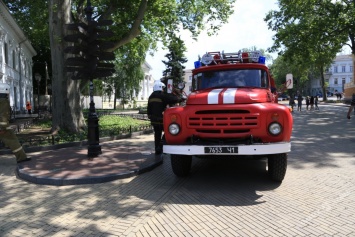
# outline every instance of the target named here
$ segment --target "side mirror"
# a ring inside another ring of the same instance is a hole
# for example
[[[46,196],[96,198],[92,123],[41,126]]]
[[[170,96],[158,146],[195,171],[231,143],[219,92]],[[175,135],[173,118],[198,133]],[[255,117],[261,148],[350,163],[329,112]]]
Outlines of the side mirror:
[[[181,82],[179,84],[178,82],[178,87],[181,91],[182,90],[185,88],[185,82]]]

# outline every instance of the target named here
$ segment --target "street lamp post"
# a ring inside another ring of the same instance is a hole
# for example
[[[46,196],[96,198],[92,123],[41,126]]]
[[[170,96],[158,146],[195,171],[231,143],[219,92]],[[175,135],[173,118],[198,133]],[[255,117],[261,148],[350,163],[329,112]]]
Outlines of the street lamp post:
[[[38,100],[37,105],[38,103],[37,107],[38,111],[38,118],[40,115],[40,110],[39,108],[40,104],[40,100],[39,102],[40,98],[39,92],[41,77],[42,76],[38,73],[36,73],[35,76],[36,82],[37,80],[38,94]]]
[[[93,81],[94,80],[90,79],[90,87],[89,85],[90,93],[90,103],[88,119],[88,157],[91,158],[96,157],[103,152],[101,150],[101,146],[99,143],[99,126],[98,122],[99,120],[97,115],[96,112],[94,100],[94,88]]]

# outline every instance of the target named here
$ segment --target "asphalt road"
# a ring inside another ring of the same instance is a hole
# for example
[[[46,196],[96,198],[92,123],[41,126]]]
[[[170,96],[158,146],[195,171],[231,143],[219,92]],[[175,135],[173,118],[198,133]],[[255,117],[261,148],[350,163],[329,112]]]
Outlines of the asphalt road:
[[[27,183],[16,178],[14,172],[15,166],[0,166],[0,236],[181,236],[355,236],[355,149],[355,116],[350,120],[346,119],[347,107],[337,106],[321,105],[319,111],[293,112],[294,126],[292,137],[292,151],[289,155],[288,168],[285,179],[281,184],[270,181],[267,175],[265,161],[202,160],[194,159],[191,175],[185,178],[178,178],[173,175],[168,157],[165,157],[164,164],[151,171],[135,177],[100,184],[69,186],[44,186]]]

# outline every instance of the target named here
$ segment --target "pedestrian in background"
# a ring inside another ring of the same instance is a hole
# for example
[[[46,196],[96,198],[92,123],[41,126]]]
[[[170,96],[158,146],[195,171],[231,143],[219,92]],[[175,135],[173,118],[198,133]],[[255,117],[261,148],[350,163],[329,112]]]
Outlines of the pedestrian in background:
[[[318,103],[318,96],[315,96],[314,102],[315,104],[315,110],[319,110]]]
[[[303,96],[302,98],[301,94],[299,94],[297,99],[298,103],[298,111],[301,111],[302,107]]]
[[[306,96],[306,110],[309,110],[310,100],[309,101],[309,96]]]
[[[28,158],[11,127],[9,127],[10,114],[11,109],[9,99],[9,93],[10,87],[9,85],[4,83],[0,83],[0,139],[5,145],[6,146],[10,148],[16,157],[17,163],[19,163],[31,160],[31,158]]]
[[[30,102],[28,100],[26,103],[26,109],[28,112],[28,114],[32,114],[32,113],[31,110],[32,112],[32,107]]]
[[[294,96],[292,94],[290,97],[289,104],[290,108],[291,106],[291,112],[293,112],[295,104]]]
[[[310,110],[313,110],[314,108],[314,96],[311,96],[310,99]]]
[[[355,103],[355,93],[353,93],[351,103],[347,114],[347,118],[349,119],[352,117],[350,116],[353,109],[354,109]]]

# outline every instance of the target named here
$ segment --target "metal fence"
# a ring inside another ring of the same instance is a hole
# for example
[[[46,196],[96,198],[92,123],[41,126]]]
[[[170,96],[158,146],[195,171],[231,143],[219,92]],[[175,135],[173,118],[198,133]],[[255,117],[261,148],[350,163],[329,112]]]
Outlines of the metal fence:
[[[125,117],[130,117],[141,120],[149,120],[148,116],[147,114],[135,113],[120,113],[109,111],[101,111],[96,113],[98,117],[109,115]],[[83,113],[83,115],[86,119],[88,117],[88,113],[90,112],[87,112]]]
[[[19,138],[20,144],[25,147],[44,146],[54,145],[73,142],[82,142],[87,141],[87,132],[77,134],[55,135],[50,135],[26,138]],[[119,139],[123,135],[131,134],[135,132],[147,131],[152,129],[151,125],[146,125],[142,126],[138,126],[134,127],[130,126],[130,127],[126,129],[114,130],[99,130],[100,138],[111,138],[112,140]],[[6,149],[4,143],[0,142],[0,149]]]
[[[35,120],[31,120],[33,119],[29,120],[26,120],[22,121],[19,123],[10,125],[10,126],[14,131],[16,134],[22,132],[22,131],[27,129],[31,127],[34,123],[35,125]]]
[[[26,147],[55,145],[60,144],[74,142],[78,142],[87,141],[87,132],[77,134],[55,135],[40,135],[28,138],[19,138],[19,142]],[[131,126],[126,129],[109,129],[99,130],[99,134],[100,138],[108,137],[113,139],[118,136],[118,138],[124,134],[131,134],[135,132],[150,130],[152,129],[151,125],[141,125],[139,126]],[[19,133],[24,130],[29,128],[36,123],[37,118],[33,120],[28,120],[20,122],[16,124],[11,125],[15,133]],[[119,113],[108,113],[104,112],[97,115],[99,116],[110,115],[115,115],[123,117],[130,117],[141,120],[148,120],[147,114],[141,114]],[[6,149],[4,143],[0,140],[0,149]]]

